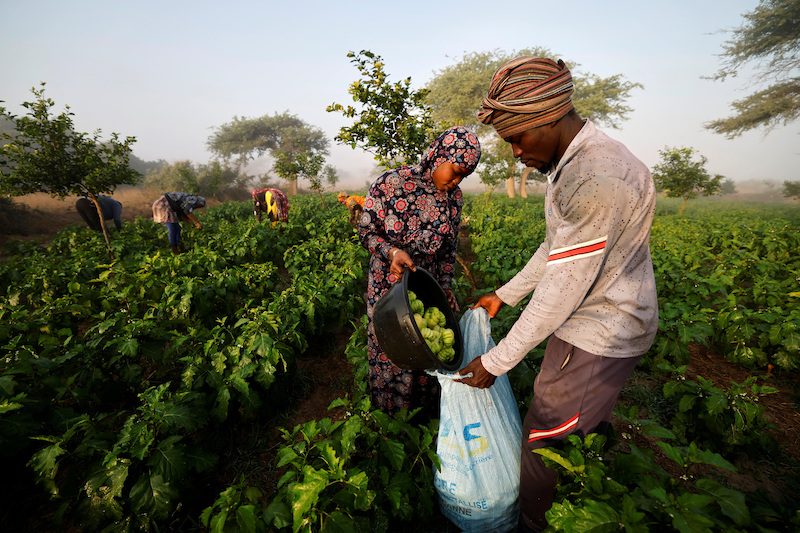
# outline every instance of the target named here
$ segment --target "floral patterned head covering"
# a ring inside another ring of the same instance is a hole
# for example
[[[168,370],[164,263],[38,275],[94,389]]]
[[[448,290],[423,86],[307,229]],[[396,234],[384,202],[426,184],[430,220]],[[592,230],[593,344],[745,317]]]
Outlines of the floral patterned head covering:
[[[419,172],[425,179],[430,179],[434,171],[444,162],[450,162],[466,169],[471,173],[477,167],[481,154],[480,143],[477,136],[462,126],[456,126],[443,132],[432,142],[423,156],[419,166]]]

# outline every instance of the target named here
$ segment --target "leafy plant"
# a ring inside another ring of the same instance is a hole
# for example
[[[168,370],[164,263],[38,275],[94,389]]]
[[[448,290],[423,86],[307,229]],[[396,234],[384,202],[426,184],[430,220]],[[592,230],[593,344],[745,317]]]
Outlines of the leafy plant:
[[[329,408],[344,408],[345,420],[324,419],[311,421],[289,430],[283,430],[285,444],[278,452],[278,468],[285,467],[286,471],[278,482],[278,492],[265,512],[266,522],[276,527],[291,525],[293,531],[386,531],[390,523],[424,519],[431,516],[435,500],[432,468],[439,465],[434,446],[435,421],[426,426],[416,426],[411,423],[415,412],[403,412],[393,418],[379,410],[371,410],[368,398],[353,405],[343,398],[333,402]]]
[[[767,432],[772,426],[763,416],[763,409],[758,403],[761,396],[777,392],[777,388],[757,384],[758,377],[753,376],[741,383],[732,383],[727,390],[716,387],[713,382],[699,375],[693,380],[685,378],[686,366],[673,369],[673,379],[663,385],[663,396],[674,404],[675,414],[672,420],[672,430],[685,442],[695,441],[720,450],[739,448],[756,444],[762,449],[772,443]]]
[[[563,449],[545,448],[535,450],[549,466],[560,472],[557,500],[546,514],[549,525],[556,531],[648,531],[652,528],[658,530],[669,524],[677,531],[686,532],[720,530],[740,530],[753,524],[744,494],[705,474],[710,468],[735,472],[733,465],[717,454],[700,448],[694,442],[684,447],[657,440],[655,444],[670,465],[670,472],[660,465],[651,451],[629,443],[627,453],[616,453],[606,450],[606,437],[590,433],[584,440],[574,434],[568,437]],[[666,430],[651,425],[649,431],[671,438]]]

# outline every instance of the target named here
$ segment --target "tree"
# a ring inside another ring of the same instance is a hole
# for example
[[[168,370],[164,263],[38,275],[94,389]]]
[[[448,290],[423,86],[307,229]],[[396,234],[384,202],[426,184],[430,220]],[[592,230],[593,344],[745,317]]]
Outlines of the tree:
[[[800,198],[800,181],[784,181],[783,186],[783,196],[791,198]]]
[[[246,177],[241,175],[237,168],[223,162],[215,161],[202,165],[196,165],[190,161],[186,160],[169,164],[165,164],[147,175],[144,180],[145,185],[167,191],[181,191],[211,197],[221,198],[224,194],[232,190],[243,188]]]
[[[136,138],[129,136],[123,139],[116,133],[112,133],[108,140],[101,141],[99,129],[90,135],[75,130],[69,105],[59,115],[54,114],[54,100],[45,97],[45,83],[41,83],[39,88],[31,88],[35,99],[21,104],[28,114],[19,117],[11,114],[0,105],[0,116],[13,123],[16,131],[12,133],[4,132],[2,136],[6,142],[0,149],[0,194],[16,196],[37,192],[43,192],[62,199],[68,195],[85,195],[93,201],[97,209],[107,246],[110,242],[96,194],[113,192],[119,184],[136,184],[142,175],[128,166],[132,145]]]
[[[209,163],[199,165],[197,170],[198,178],[198,188],[201,194],[221,199],[228,193],[235,192],[245,188],[249,177],[240,172],[239,168],[232,166],[227,163],[218,161],[210,161]]]
[[[0,147],[6,144],[10,141],[7,139],[11,138],[16,131],[13,120],[8,116],[4,115],[0,115]]]
[[[699,195],[709,196],[719,192],[724,176],[720,175],[711,176],[705,167],[708,158],[699,154],[699,159],[695,158],[696,151],[689,147],[680,147],[672,148],[667,147],[659,152],[661,161],[654,166],[652,173],[657,189],[666,193],[668,197],[683,198],[678,214],[683,214],[687,201]]]
[[[331,189],[335,189],[336,185],[339,180],[339,176],[336,168],[330,165],[326,165],[323,169],[322,175],[325,181],[330,187]]]
[[[327,154],[328,141],[323,132],[316,128],[307,125],[285,128],[281,133],[279,144],[270,152],[274,160],[273,169],[276,174],[290,183],[290,195],[297,195],[297,178],[307,179],[310,183],[312,190],[321,191],[321,182],[320,173],[324,165]]]
[[[706,128],[730,138],[734,138],[749,130],[762,127],[768,131],[780,124],[786,124],[800,117],[800,77],[797,72],[800,67],[800,0],[761,0],[754,10],[744,14],[744,23],[732,32],[732,37],[723,46],[723,65],[711,79],[723,81],[729,77],[736,77],[744,66],[755,62],[757,68],[753,78],[760,89],[746,97],[731,103],[734,112],[732,116],[707,123]]]
[[[328,140],[320,129],[309,125],[294,115],[285,112],[274,116],[267,115],[257,118],[234,117],[233,121],[217,128],[208,141],[208,147],[215,155],[227,162],[233,159],[238,163],[240,169],[249,161],[268,153],[274,160],[273,170],[277,175],[289,182],[289,195],[297,194],[297,178],[310,179],[313,187],[328,153]]]
[[[724,195],[735,194],[737,191],[734,181],[730,178],[726,178],[726,179],[722,181],[720,185],[719,194]]]
[[[181,191],[196,194],[200,194],[198,183],[197,172],[192,162],[188,160],[184,160],[169,164],[164,165],[146,175],[144,179],[144,184],[149,187],[156,188],[166,191]]]
[[[558,57],[546,48],[535,47],[517,51],[507,52],[497,50],[490,52],[477,52],[465,54],[459,61],[439,71],[427,85],[428,92],[425,101],[431,108],[431,117],[441,129],[459,124],[473,128],[482,136],[491,135],[491,127],[482,124],[477,120],[476,115],[493,75],[501,65],[518,56]],[[641,84],[628,81],[620,74],[604,77],[589,73],[582,73],[578,70],[579,64],[565,60],[572,73],[574,86],[573,104],[580,115],[607,126],[617,128],[632,110],[626,103],[634,89],[643,88]],[[521,193],[524,194],[524,180],[531,178],[538,181],[544,181],[545,177],[536,171],[525,169],[521,177]],[[513,196],[515,170],[520,167],[515,164],[510,175],[510,181],[507,185],[509,196]],[[484,156],[491,150],[500,149],[504,143],[485,143]],[[481,165],[481,179],[485,173]],[[496,154],[499,159],[504,154]],[[508,156],[513,160],[509,150]]]
[[[142,175],[146,175],[168,164],[166,160],[160,159],[153,161],[146,161],[138,157],[134,154],[131,154],[130,159],[130,167],[137,171]]]
[[[334,103],[326,107],[327,112],[340,112],[347,118],[356,119],[353,125],[341,128],[335,140],[352,148],[360,147],[373,155],[375,160],[385,168],[392,168],[401,163],[416,163],[420,155],[434,135],[430,112],[424,103],[427,90],[412,90],[410,77],[394,83],[389,82],[381,57],[368,50],[363,50],[357,54],[351,51],[347,55],[360,73],[361,78],[352,83],[348,90],[356,106]]]
[[[489,193],[498,185],[503,182],[508,183],[508,177],[514,173],[516,164],[512,156],[511,158],[507,157],[502,150],[502,146],[500,149],[492,150],[483,149],[483,153],[481,159],[481,166],[480,177],[481,181],[486,187],[486,192]],[[514,191],[512,186],[511,191],[507,191],[512,198]],[[499,139],[495,142],[505,144]]]

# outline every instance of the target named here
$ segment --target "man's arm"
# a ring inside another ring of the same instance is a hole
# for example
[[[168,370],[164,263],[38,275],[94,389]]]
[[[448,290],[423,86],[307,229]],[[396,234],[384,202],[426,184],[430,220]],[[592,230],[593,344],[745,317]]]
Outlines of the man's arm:
[[[545,240],[540,246],[522,270],[503,286],[496,290],[497,296],[505,303],[511,306],[515,306],[536,288],[542,278],[547,261],[548,253],[548,246]]]
[[[496,376],[502,375],[518,364],[527,353],[559,328],[580,306],[600,273],[607,250],[613,246],[621,232],[622,226],[619,221],[624,220],[632,202],[628,189],[617,179],[609,179],[602,182],[599,188],[595,182],[591,186],[581,185],[565,207],[564,220],[554,235],[540,281],[531,300],[506,337],[494,348],[482,356],[482,364],[488,372]]]

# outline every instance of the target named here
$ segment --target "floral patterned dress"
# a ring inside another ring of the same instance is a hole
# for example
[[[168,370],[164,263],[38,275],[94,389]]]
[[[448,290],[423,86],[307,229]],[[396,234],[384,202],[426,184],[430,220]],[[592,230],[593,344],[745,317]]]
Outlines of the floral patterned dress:
[[[416,265],[430,271],[445,291],[449,290],[454,271],[455,256],[463,203],[462,191],[457,187],[450,192],[437,190],[430,176],[443,162],[451,162],[472,171],[477,166],[480,156],[480,147],[477,137],[462,126],[444,132],[432,143],[419,165],[399,167],[382,175],[371,185],[359,224],[359,233],[362,244],[371,252],[366,297],[369,322],[368,328],[369,386],[373,405],[391,414],[403,408],[423,407],[427,414],[438,413],[439,389],[437,380],[421,371],[404,370],[393,364],[381,348],[375,335],[373,316],[375,303],[400,279],[389,272],[390,264],[387,254],[392,247],[397,247],[409,253]]]

